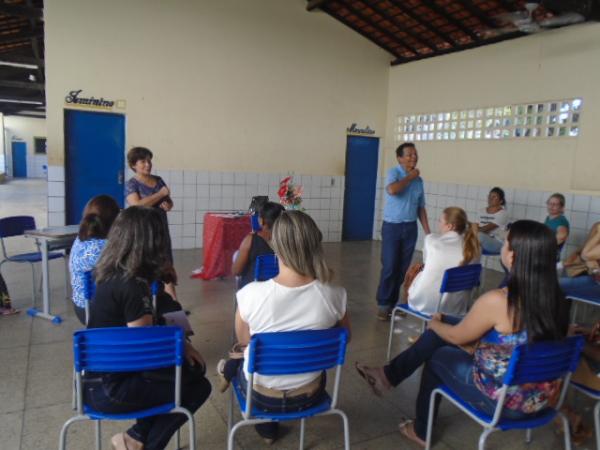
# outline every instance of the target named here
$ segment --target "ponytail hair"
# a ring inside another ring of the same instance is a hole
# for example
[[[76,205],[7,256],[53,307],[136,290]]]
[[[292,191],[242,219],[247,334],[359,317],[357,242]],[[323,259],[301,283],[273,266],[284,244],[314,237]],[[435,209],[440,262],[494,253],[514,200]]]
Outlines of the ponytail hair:
[[[447,223],[451,225],[454,231],[463,236],[464,240],[463,249],[463,259],[459,265],[461,266],[466,265],[481,255],[481,247],[478,236],[478,224],[468,222],[467,214],[462,208],[456,207],[447,207],[443,212]]]

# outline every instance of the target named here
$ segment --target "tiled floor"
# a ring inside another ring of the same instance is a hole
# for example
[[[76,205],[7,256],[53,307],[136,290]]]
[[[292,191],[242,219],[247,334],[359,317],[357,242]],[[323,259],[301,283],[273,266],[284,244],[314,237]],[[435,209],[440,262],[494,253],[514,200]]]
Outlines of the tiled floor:
[[[66,320],[59,327],[40,319],[32,319],[24,314],[0,319],[0,450],[43,450],[57,448],[60,426],[71,414],[71,333],[80,327],[71,309],[69,300],[63,299],[64,265],[60,262],[51,262],[52,309]],[[368,363],[383,363],[389,325],[375,320],[374,294],[378,276],[380,242],[358,242],[325,245],[327,257],[337,274],[337,279],[348,291],[353,334],[348,350],[346,367],[343,374],[340,407],[347,412],[350,420],[350,434],[353,449],[386,449],[417,448],[399,436],[397,425],[401,417],[412,417],[418,384],[418,373],[383,399],[375,398],[354,371],[353,362],[358,360]],[[179,296],[185,307],[192,312],[191,321],[196,333],[193,340],[206,359],[211,382],[216,386],[215,365],[229,348],[234,285],[232,280],[203,281],[190,279],[187,274],[201,263],[201,250],[175,251],[176,266],[180,276]],[[196,415],[199,449],[223,449],[226,445],[226,396],[214,391],[209,400]],[[450,406],[445,405],[435,431],[436,449],[476,449],[479,428]],[[561,441],[550,427],[534,432],[534,442],[526,447],[523,432],[495,433],[489,440],[489,449],[561,449]],[[342,449],[341,423],[337,417],[326,417],[308,421],[307,426],[306,449]],[[6,265],[3,270],[16,306],[25,310],[30,304],[30,274],[20,267]],[[89,423],[72,425],[69,440],[69,449],[93,449],[93,426]],[[14,214],[19,207],[25,211],[26,196],[9,196],[6,191],[15,185],[0,185],[1,215]],[[276,449],[297,449],[298,423],[284,424],[285,435],[270,448]],[[249,449],[267,448],[250,427],[238,433],[238,448]],[[396,350],[406,345],[406,337],[415,333],[418,323],[406,319],[400,323],[403,331],[397,338]],[[108,439],[114,432],[125,429],[126,424],[107,423],[103,425],[104,448],[108,448]],[[491,284],[499,282],[497,273],[490,273],[485,280]],[[30,206],[40,212],[33,199]]]

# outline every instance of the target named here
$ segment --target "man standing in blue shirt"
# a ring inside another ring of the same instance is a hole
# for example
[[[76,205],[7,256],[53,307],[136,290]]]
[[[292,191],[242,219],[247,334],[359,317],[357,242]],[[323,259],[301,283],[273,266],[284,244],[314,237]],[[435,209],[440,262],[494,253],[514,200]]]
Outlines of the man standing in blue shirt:
[[[419,219],[426,234],[430,232],[424,197],[423,181],[417,168],[418,156],[417,151],[413,143],[406,142],[400,145],[396,150],[396,154],[399,165],[389,170],[386,181],[385,190],[385,202],[383,218],[381,259],[382,267],[377,294],[378,312],[377,317],[381,320],[389,320],[390,313],[398,300],[399,292],[414,252],[418,234],[417,219]]]

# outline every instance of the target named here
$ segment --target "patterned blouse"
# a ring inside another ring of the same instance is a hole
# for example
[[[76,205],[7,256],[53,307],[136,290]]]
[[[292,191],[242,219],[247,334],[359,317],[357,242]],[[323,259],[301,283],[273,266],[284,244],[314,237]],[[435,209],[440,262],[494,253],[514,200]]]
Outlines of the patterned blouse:
[[[69,260],[69,268],[71,276],[72,294],[72,299],[77,307],[85,308],[84,273],[93,270],[106,243],[106,239],[93,239],[81,241],[77,237],[73,244]]]
[[[526,331],[510,334],[501,334],[493,329],[483,337],[474,354],[473,376],[477,388],[490,398],[496,400],[498,397],[513,349],[517,346],[528,342]],[[537,412],[548,406],[549,401],[554,397],[560,388],[560,382],[533,383],[508,387],[505,403],[506,408],[528,414]]]
[[[166,184],[162,178],[157,176],[152,175],[156,181],[155,187],[151,187],[141,182],[134,177],[130,178],[127,182],[125,188],[125,195],[126,197],[133,193],[137,193],[141,199],[147,197],[156,193],[160,191]],[[157,208],[161,202],[165,200],[160,200],[156,205],[151,205]]]

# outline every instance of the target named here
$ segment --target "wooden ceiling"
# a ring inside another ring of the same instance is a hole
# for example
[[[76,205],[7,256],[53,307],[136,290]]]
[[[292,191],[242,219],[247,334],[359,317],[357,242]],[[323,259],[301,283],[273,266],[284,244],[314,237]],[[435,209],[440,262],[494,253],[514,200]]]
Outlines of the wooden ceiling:
[[[43,0],[0,0],[0,111],[6,115],[17,115],[45,118],[44,40]]]
[[[526,0],[327,0],[308,0],[307,11],[321,10],[365,37],[394,56],[393,65],[401,64],[516,38],[529,34],[509,21],[498,20],[503,14],[524,11]],[[554,18],[566,12],[577,12],[589,20],[597,17],[599,0],[538,0],[532,19],[536,22]]]

